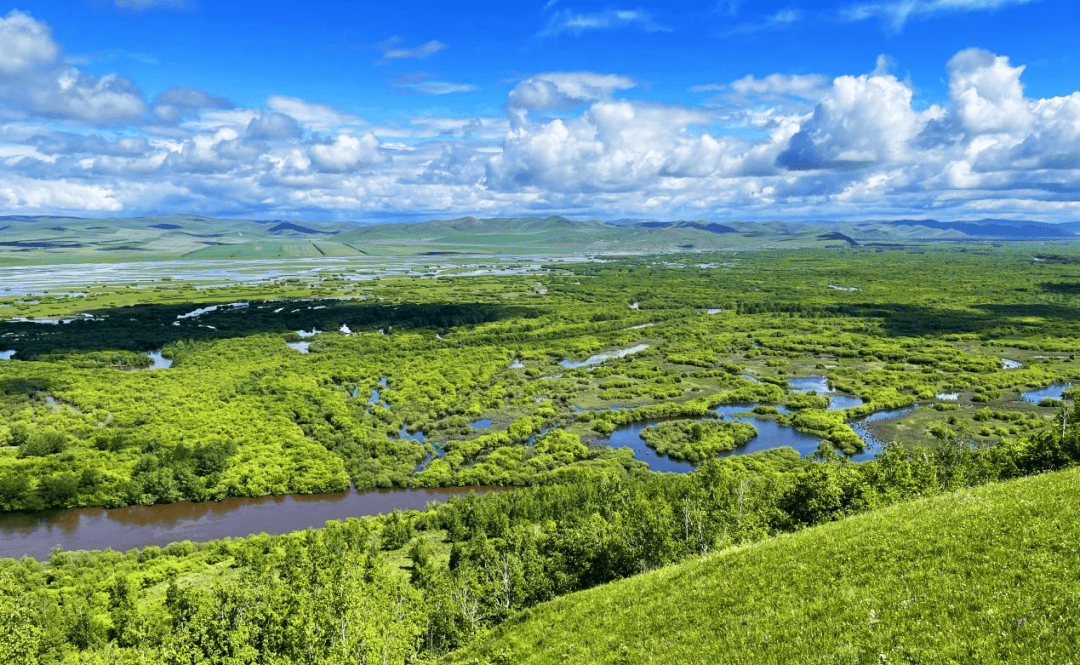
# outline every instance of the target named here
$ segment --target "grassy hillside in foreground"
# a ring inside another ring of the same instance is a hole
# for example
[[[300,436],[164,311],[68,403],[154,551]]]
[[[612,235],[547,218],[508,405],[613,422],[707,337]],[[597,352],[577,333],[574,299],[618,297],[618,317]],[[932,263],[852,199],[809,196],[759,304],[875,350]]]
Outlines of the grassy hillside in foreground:
[[[749,546],[729,550],[566,597],[537,607],[477,640],[472,647],[449,655],[446,663],[1052,663],[1059,665],[1080,662],[1080,468],[917,501]]]

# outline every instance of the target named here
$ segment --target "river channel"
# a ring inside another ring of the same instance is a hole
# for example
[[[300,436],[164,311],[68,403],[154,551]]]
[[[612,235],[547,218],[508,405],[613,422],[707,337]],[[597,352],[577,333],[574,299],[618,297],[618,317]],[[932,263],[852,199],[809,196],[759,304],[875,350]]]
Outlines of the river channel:
[[[260,533],[279,534],[305,528],[320,527],[330,520],[388,513],[394,510],[423,509],[427,504],[474,491],[482,493],[494,488],[441,488],[353,491],[334,494],[231,498],[218,502],[190,502],[111,509],[93,508],[0,515],[0,558],[29,556],[41,560],[47,559],[51,548],[58,545],[66,550],[111,548],[120,551],[187,540],[202,541]],[[788,445],[804,456],[818,449],[819,438],[749,414],[755,404],[723,405],[708,416],[754,424],[758,434],[751,442],[721,456],[746,454]],[[689,473],[695,466],[663,456],[645,444],[639,433],[659,419],[623,425],[598,444],[629,448],[654,471]],[[911,408],[879,412],[849,424],[867,445],[852,461],[872,459],[883,443],[872,436],[868,426],[871,422],[905,416]],[[794,391],[814,390],[829,397],[829,409],[842,409],[861,404],[860,399],[831,392],[822,376],[790,380]],[[1025,392],[1021,398],[1035,403],[1044,397],[1059,399],[1070,384],[1055,384],[1043,389]],[[422,432],[409,432],[404,426],[398,435],[421,442],[427,440]],[[482,419],[468,423],[475,430],[487,429],[494,424],[490,419]],[[377,387],[368,400],[371,405],[382,401]],[[165,367],[168,359],[153,358],[156,367]],[[441,449],[436,445],[436,455],[441,456]]]
[[[751,412],[757,403],[720,406],[703,419],[717,418],[752,424],[758,433],[750,442],[719,456],[723,457],[748,454],[779,447],[792,447],[803,457],[817,451],[821,437],[803,433],[769,419],[754,417]],[[690,473],[695,467],[691,463],[672,459],[649,447],[640,435],[643,430],[664,420],[658,419],[627,424],[614,430],[608,438],[596,442],[599,444],[633,449],[636,460],[647,462],[651,471]],[[824,375],[788,379],[789,386],[796,392],[813,392],[828,398],[828,410],[842,410],[862,405],[863,399],[834,392]],[[865,446],[862,452],[851,457],[853,461],[871,460],[884,444],[871,435],[868,425],[872,422],[902,417],[911,411],[911,408],[876,413],[849,424],[864,442]],[[775,406],[782,415],[790,412],[784,406]],[[748,380],[757,380],[747,376]]]
[[[217,502],[186,502],[149,506],[135,506],[113,509],[91,508],[29,513],[14,513],[0,516],[0,558],[29,556],[41,560],[47,559],[51,548],[57,545],[66,550],[111,548],[117,551],[163,545],[186,540],[203,541],[261,533],[280,534],[306,528],[322,527],[327,521],[388,513],[394,510],[422,509],[431,502],[439,502],[474,491],[482,493],[495,489],[482,487],[353,491],[331,494],[230,498]]]

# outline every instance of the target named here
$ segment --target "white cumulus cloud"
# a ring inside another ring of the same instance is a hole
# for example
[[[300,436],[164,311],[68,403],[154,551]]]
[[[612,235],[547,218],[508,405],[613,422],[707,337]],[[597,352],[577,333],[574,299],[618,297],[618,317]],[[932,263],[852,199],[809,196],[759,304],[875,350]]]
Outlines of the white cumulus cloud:
[[[557,118],[541,124],[520,126],[508,133],[502,152],[489,160],[487,176],[488,185],[504,191],[524,187],[578,192],[593,191],[628,191],[652,184],[668,171],[683,171],[682,166],[671,162],[695,150],[695,144],[713,141],[686,132],[688,125],[709,122],[709,112],[674,106],[634,103],[623,100],[596,101],[580,117],[568,119]]]
[[[338,134],[331,143],[323,144],[317,144],[310,147],[308,153],[311,161],[321,172],[340,173],[352,170],[359,167],[382,161],[382,157],[379,151],[380,143],[379,139],[370,132],[358,137],[348,134]]]
[[[967,49],[956,54],[948,63],[950,95],[963,127],[971,133],[1002,132],[1023,132],[1029,127],[1032,120],[1029,105],[1025,99],[1020,77],[1025,67],[1011,67],[1008,58],[979,49]]]
[[[15,77],[31,73],[38,69],[54,65],[58,62],[61,52],[60,48],[52,38],[48,26],[35,20],[31,15],[14,9],[6,17],[0,18],[0,74],[4,77]]]
[[[284,113],[273,111],[264,111],[250,121],[246,130],[246,138],[254,140],[275,140],[298,139],[302,136],[303,130],[295,118]]]
[[[570,72],[549,72],[534,75],[518,83],[509,93],[506,106],[516,126],[527,122],[527,114],[531,112],[560,111],[570,110],[594,101],[611,98],[614,93],[636,87],[637,81],[626,76],[583,71]]]
[[[154,100],[152,111],[159,119],[167,123],[175,123],[188,118],[193,117],[208,109],[229,109],[234,107],[228,99],[186,86],[172,86],[160,94]]]
[[[345,126],[360,127],[369,124],[364,119],[354,114],[334,107],[330,105],[311,102],[298,98],[279,95],[272,95],[267,101],[268,108],[290,116],[305,126],[316,131],[328,131]]]
[[[903,160],[909,152],[909,142],[917,135],[928,120],[938,114],[937,108],[920,114],[912,108],[913,90],[892,75],[873,74],[858,76],[842,76],[835,79],[832,88],[817,106],[812,115],[791,139],[786,150],[777,156],[777,165],[792,170],[851,168],[877,163]]]
[[[861,218],[911,215],[912,209],[952,217],[987,214],[1057,219],[1080,213],[1080,92],[1030,99],[1024,89],[1025,69],[1002,55],[974,49],[959,52],[947,62],[949,97],[938,106],[919,98],[916,83],[896,78],[886,58],[866,65],[873,71],[828,77],[817,74],[779,72],[696,86],[695,91],[715,94],[697,104],[679,105],[650,100],[647,84],[619,73],[539,72],[508,85],[503,109],[455,118],[442,110],[377,127],[344,108],[282,94],[246,108],[178,81],[149,102],[131,80],[119,74],[93,76],[70,63],[46,25],[21,11],[0,18],[0,202],[12,213],[61,214],[140,214],[157,211],[284,217],[355,217],[366,214],[577,214],[590,217],[725,218]],[[439,79],[422,74],[409,82],[437,84]]]

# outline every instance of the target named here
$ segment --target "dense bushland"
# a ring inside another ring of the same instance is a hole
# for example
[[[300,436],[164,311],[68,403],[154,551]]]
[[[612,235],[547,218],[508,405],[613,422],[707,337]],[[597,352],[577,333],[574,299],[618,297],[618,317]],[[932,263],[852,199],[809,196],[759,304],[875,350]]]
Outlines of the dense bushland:
[[[258,663],[287,662],[339,663],[363,661],[416,662],[464,646],[484,628],[496,625],[541,602],[701,555],[911,500],[996,481],[1080,464],[1080,418],[1070,417],[1061,429],[992,448],[958,443],[911,451],[890,445],[872,462],[851,463],[836,455],[808,461],[785,449],[709,462],[688,476],[603,471],[561,478],[567,482],[461,499],[428,510],[328,524],[325,529],[200,544],[183,543],[125,553],[55,552],[47,563],[9,560],[0,563],[0,593],[5,600],[0,618],[0,648],[28,663],[75,662]]]

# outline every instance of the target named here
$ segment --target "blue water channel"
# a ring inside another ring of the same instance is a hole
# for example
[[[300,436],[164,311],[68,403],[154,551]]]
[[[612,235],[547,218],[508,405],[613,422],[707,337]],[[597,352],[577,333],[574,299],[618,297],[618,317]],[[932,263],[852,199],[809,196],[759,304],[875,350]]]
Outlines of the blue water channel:
[[[591,366],[600,364],[614,358],[622,358],[646,350],[650,346],[647,344],[640,344],[630,348],[617,350],[595,355],[583,361],[578,362],[566,360],[561,361],[559,364],[564,367],[572,369]]]
[[[733,415],[751,411],[757,404],[738,404],[718,407],[713,413],[726,420],[752,424],[758,432],[757,436],[745,445],[720,455],[722,457],[747,454],[778,447],[789,446],[797,450],[802,456],[818,450],[819,438],[783,426],[774,421],[752,417]],[[661,454],[647,445],[640,435],[645,428],[671,419],[655,419],[628,424],[617,429],[606,439],[597,441],[598,444],[632,449],[637,460],[646,462],[652,471],[687,473],[694,470],[695,466],[689,462],[675,460]],[[777,407],[783,414],[788,412],[782,407]]]
[[[868,427],[870,423],[900,418],[912,412],[918,405],[911,407],[874,413],[860,420],[848,424],[864,442],[865,446],[862,452],[848,458],[855,462],[872,460],[887,442],[880,440],[873,435]]]
[[[434,450],[434,454],[428,453],[420,462],[415,469],[415,473],[421,472],[431,460],[437,457],[441,458],[445,456],[445,452],[443,448],[435,443],[430,444]],[[398,433],[399,438],[411,440],[422,444],[426,442],[427,437],[423,432],[418,430],[410,433],[406,425],[402,425]]]
[[[758,432],[757,436],[745,445],[718,456],[722,457],[749,454],[780,447],[792,447],[802,456],[817,452],[821,439],[816,436],[800,432],[771,420],[755,417],[749,413],[757,404],[724,405],[714,410],[715,415],[727,420],[752,424]],[[651,470],[664,472],[687,473],[694,470],[694,465],[688,462],[674,460],[659,453],[647,445],[640,435],[645,428],[670,419],[657,419],[628,424],[615,430],[607,439],[597,440],[597,444],[633,449],[636,460],[646,462]],[[868,425],[873,422],[901,417],[911,412],[911,408],[876,413],[849,424],[865,443],[864,451],[849,458],[856,462],[872,459],[884,444],[870,433]],[[783,406],[776,406],[781,413],[789,413]]]
[[[747,444],[723,454],[719,457],[748,454],[780,447],[791,447],[804,457],[818,450],[820,438],[813,435],[802,433],[771,420],[755,417],[750,413],[757,403],[719,406],[707,418],[718,417],[727,420],[752,424],[758,432],[757,436]],[[687,473],[694,470],[694,465],[688,462],[675,460],[658,453],[647,445],[640,435],[645,428],[671,419],[653,419],[631,423],[616,429],[608,438],[595,441],[599,445],[606,445],[617,448],[631,448],[637,460],[646,462],[651,470],[664,472]],[[865,444],[861,452],[848,458],[855,462],[872,460],[886,443],[873,435],[869,427],[871,423],[901,418],[911,413],[918,405],[912,407],[877,412],[848,424]],[[841,410],[861,405],[865,402],[859,398],[830,392],[826,377],[813,376],[788,380],[794,389],[801,392],[815,391],[830,397],[829,410]],[[1070,383],[1059,383],[1043,388],[1022,393],[1022,400],[1036,404],[1044,398],[1062,399],[1063,392],[1074,385]],[[420,442],[426,441],[424,435],[419,432],[410,434],[404,426],[398,435]],[[489,428],[493,423],[488,418],[468,423],[474,429]],[[790,413],[784,406],[775,406],[780,413]],[[613,406],[610,410],[626,410],[627,406]],[[574,406],[578,413],[590,410]],[[430,454],[420,466],[419,471],[430,459]],[[442,457],[442,450],[436,447],[437,454]],[[536,437],[532,437],[528,443],[533,444]]]
[[[162,351],[160,349],[146,353],[151,361],[150,369],[166,369],[172,367],[173,362],[171,359],[163,357]]]
[[[1073,383],[1056,383],[1043,388],[1021,393],[1021,399],[1026,402],[1038,404],[1042,399],[1049,398],[1057,400],[1062,400],[1064,391],[1072,387]]]
[[[369,397],[368,402],[369,405],[374,405],[380,402],[381,398],[380,390],[377,388],[373,388]],[[387,378],[384,377],[379,380],[379,385],[384,388],[388,386]]]
[[[804,457],[819,450],[820,437],[800,432],[769,419],[756,417],[751,413],[758,403],[719,406],[707,418],[718,418],[752,424],[759,433],[750,442],[727,453],[722,453],[720,457],[749,454],[779,447],[791,447]],[[653,419],[628,424],[618,428],[605,439],[597,440],[596,444],[633,450],[636,459],[647,463],[652,471],[687,473],[696,469],[692,463],[668,458],[649,447],[640,435],[645,428],[672,419]],[[857,461],[872,459],[884,444],[871,435],[868,424],[877,421],[901,417],[913,410],[909,408],[876,413],[849,424],[866,444],[864,450],[850,459]],[[815,391],[830,396],[829,410],[839,410],[862,405],[865,401],[856,397],[831,393],[825,377],[813,376],[788,380],[794,389],[801,392]],[[399,437],[424,443],[427,437],[421,432],[410,433],[404,425],[399,432]],[[494,425],[491,419],[482,419],[468,423],[472,429],[485,429]],[[416,469],[420,472],[434,456],[428,454]],[[777,405],[776,409],[782,414],[791,413],[787,408]],[[439,458],[443,456],[442,448],[433,445]],[[626,410],[627,406],[612,406],[609,410]],[[574,406],[575,411],[580,413],[590,410]],[[528,440],[528,445],[535,443],[536,435]]]
[[[366,411],[370,412],[371,407],[377,405],[381,404],[384,408],[389,409],[389,405],[382,401],[380,390],[378,387],[373,388],[367,401]],[[384,377],[379,380],[379,386],[385,389],[388,385],[387,377]],[[354,388],[351,394],[354,399],[359,395],[359,387],[357,384]]]
[[[828,410],[843,410],[864,404],[864,400],[860,398],[833,392],[826,377],[815,375],[808,377],[788,379],[788,383],[798,392],[808,393],[812,391],[819,395],[828,397]]]

